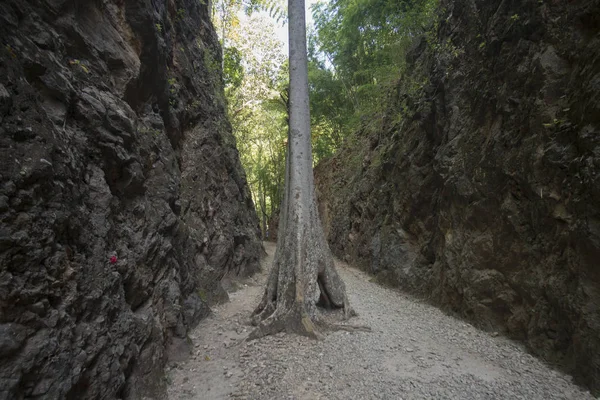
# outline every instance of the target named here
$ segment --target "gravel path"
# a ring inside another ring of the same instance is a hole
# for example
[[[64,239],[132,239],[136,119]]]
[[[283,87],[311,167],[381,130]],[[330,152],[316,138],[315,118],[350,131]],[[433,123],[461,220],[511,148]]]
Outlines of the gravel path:
[[[280,334],[250,342],[242,341],[253,327],[246,325],[250,313],[260,300],[266,275],[266,271],[240,284],[242,289],[230,294],[230,302],[216,307],[213,314],[199,325],[191,335],[194,348],[192,356],[186,361],[170,364],[167,372],[170,399],[208,400],[233,398],[248,399],[538,399],[595,399],[592,395],[571,383],[571,378],[548,367],[524,351],[521,346],[501,337],[494,337],[413,298],[370,282],[367,275],[336,261],[336,266],[346,284],[350,302],[360,315],[350,323],[371,326],[372,332],[336,332],[328,334],[324,340],[316,341],[294,335]],[[265,243],[269,255],[264,262],[265,271],[271,266],[274,244]]]

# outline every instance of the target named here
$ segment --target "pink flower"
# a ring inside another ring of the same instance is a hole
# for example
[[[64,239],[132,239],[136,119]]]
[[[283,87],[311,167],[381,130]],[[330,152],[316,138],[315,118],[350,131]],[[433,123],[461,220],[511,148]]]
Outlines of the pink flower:
[[[117,262],[117,257],[114,255],[110,257],[110,260],[109,260],[111,264],[116,264]]]

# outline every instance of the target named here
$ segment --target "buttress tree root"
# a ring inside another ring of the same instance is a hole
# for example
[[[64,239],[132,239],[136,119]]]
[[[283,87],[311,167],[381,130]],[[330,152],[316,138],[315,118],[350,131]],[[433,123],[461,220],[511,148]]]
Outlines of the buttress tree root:
[[[358,329],[344,325],[335,325],[331,320],[332,316],[344,320],[356,315],[348,301],[344,284],[334,268],[333,259],[327,246],[314,204],[310,209],[309,217],[299,226],[291,227],[305,218],[294,218],[287,224],[286,235],[280,235],[272,269],[270,273],[262,300],[252,315],[252,323],[258,327],[250,334],[250,339],[283,331],[300,334],[315,338],[319,338],[324,330],[337,329]]]
[[[286,162],[284,197],[280,215],[278,243],[273,265],[262,300],[252,315],[253,323],[258,327],[250,334],[250,339],[283,331],[297,333],[317,338],[326,329],[350,329],[347,325],[339,326],[326,320],[323,309],[337,309],[343,320],[355,314],[349,304],[344,283],[334,269],[333,259],[325,239],[317,210],[312,165],[306,37],[304,7],[304,0],[288,0],[289,22],[290,85],[289,102],[289,127]]]

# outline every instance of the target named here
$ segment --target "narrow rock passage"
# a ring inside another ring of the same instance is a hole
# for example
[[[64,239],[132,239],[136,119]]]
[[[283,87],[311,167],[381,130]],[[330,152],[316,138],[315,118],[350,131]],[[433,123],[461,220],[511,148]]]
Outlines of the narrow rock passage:
[[[571,383],[571,378],[548,367],[524,351],[521,346],[501,337],[494,337],[413,298],[370,282],[366,274],[336,260],[336,266],[346,284],[351,304],[359,314],[351,323],[370,325],[372,332],[336,332],[328,334],[323,342],[293,335],[280,334],[249,342],[243,341],[253,327],[246,325],[249,315],[260,299],[267,270],[271,264],[275,247],[270,243],[264,243],[269,256],[264,260],[262,273],[240,284],[241,288],[230,294],[230,302],[216,307],[213,314],[199,325],[192,334],[193,354],[187,361],[171,363],[167,370],[170,400],[185,399],[205,400],[234,398],[247,399],[526,399],[594,399],[591,394]]]

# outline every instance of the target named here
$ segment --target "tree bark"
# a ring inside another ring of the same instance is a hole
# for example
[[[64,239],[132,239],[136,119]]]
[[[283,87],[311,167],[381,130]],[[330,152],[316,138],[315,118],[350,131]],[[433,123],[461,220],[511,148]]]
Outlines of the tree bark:
[[[345,285],[334,268],[333,259],[325,239],[317,210],[312,167],[307,58],[306,45],[305,10],[304,0],[288,0],[289,24],[290,90],[290,115],[286,165],[284,198],[280,214],[278,243],[273,266],[268,279],[263,298],[252,316],[253,322],[257,327],[250,335],[251,339],[282,331],[297,333],[319,338],[321,329],[328,328],[320,309],[327,308],[340,309],[339,316],[346,319],[354,314],[347,299]]]

